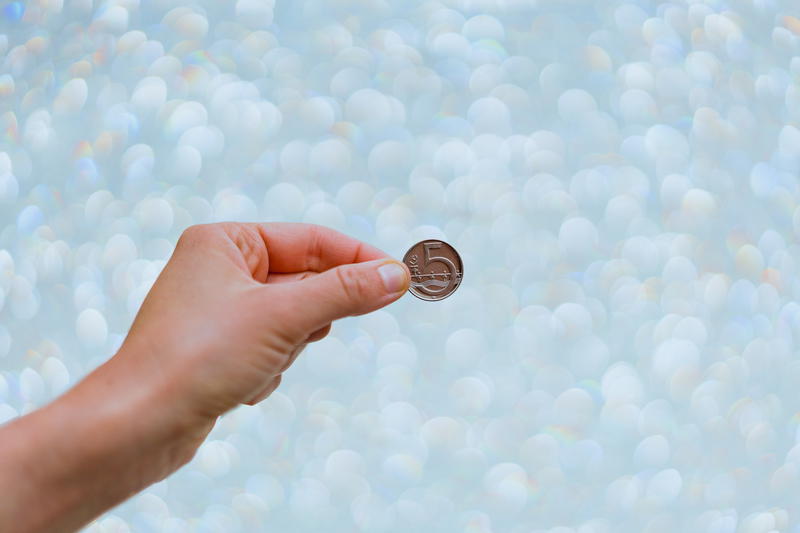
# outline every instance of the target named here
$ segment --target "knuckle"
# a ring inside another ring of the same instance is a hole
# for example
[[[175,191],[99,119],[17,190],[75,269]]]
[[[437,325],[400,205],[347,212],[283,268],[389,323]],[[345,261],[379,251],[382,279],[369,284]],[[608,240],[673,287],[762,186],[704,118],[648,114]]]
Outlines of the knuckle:
[[[277,369],[276,374],[280,375],[288,370],[303,351],[307,345],[301,344],[294,349]]]
[[[179,243],[189,244],[203,240],[209,231],[209,224],[196,224],[188,227],[183,231],[179,239]]]
[[[335,269],[344,298],[349,302],[354,303],[358,302],[368,293],[368,285],[355,269],[344,268]]]
[[[311,333],[305,342],[315,342],[323,339],[330,333],[331,329],[331,324],[329,324]]]
[[[315,271],[322,271],[323,259],[332,243],[345,237],[343,234],[331,228],[315,224],[308,224],[306,257],[308,258],[308,269]]]
[[[207,224],[194,224],[187,227],[184,231],[184,235],[190,236],[194,236],[199,235],[205,232],[208,226]]]
[[[278,374],[270,380],[255,396],[248,400],[242,403],[246,405],[254,406],[264,400],[272,394],[277,388],[281,382],[281,374]]]
[[[308,235],[307,249],[306,256],[308,257],[309,269],[316,271],[320,269],[321,260],[323,245],[323,227],[312,223],[309,228]]]
[[[273,329],[272,343],[275,349],[280,353],[289,353],[296,348],[297,345],[302,343],[308,334],[306,327],[302,320],[298,320],[297,317],[302,317],[308,313],[307,303],[300,301],[288,300],[283,302],[283,312],[274,318]]]
[[[233,240],[245,259],[251,271],[255,271],[263,259],[264,242],[257,230],[248,226],[240,226],[232,229]]]

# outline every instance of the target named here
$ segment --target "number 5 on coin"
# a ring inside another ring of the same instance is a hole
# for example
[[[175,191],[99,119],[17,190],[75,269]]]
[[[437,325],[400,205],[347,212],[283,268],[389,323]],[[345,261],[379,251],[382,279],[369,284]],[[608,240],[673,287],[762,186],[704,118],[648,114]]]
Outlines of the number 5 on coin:
[[[419,242],[411,247],[405,255],[403,260],[409,268],[411,275],[411,282],[409,290],[414,296],[427,301],[437,301],[445,298],[454,292],[460,284],[463,274],[461,258],[452,246],[442,241],[432,239]],[[419,265],[417,261],[420,254],[424,259],[423,265]]]

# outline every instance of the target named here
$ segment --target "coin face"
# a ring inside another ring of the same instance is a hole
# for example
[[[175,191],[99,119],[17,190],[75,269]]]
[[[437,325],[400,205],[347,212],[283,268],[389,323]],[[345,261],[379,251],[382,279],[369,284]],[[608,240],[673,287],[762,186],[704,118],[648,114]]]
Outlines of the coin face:
[[[454,248],[442,241],[432,239],[422,241],[412,246],[404,256],[403,261],[408,267],[411,273],[411,280],[409,291],[418,298],[429,301],[435,301],[444,299],[455,291],[461,283],[463,275],[463,268],[461,258]]]

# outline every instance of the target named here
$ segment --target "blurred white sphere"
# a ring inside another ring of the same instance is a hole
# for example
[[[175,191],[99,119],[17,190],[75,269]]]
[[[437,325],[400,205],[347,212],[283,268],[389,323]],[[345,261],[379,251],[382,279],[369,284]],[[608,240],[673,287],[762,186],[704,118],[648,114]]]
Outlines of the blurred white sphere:
[[[560,251],[570,260],[575,260],[579,261],[584,260],[592,256],[596,253],[599,242],[599,237],[597,229],[591,221],[582,217],[575,217],[565,221],[561,226],[558,237]]]
[[[145,230],[153,233],[162,234],[166,233],[172,228],[174,217],[172,208],[168,201],[162,198],[149,198],[138,203],[135,210],[137,220],[140,226]]]
[[[528,499],[528,477],[524,469],[515,463],[501,463],[491,468],[484,478],[484,487],[487,492],[489,507],[499,513],[517,513],[523,509]]]
[[[6,357],[9,353],[12,344],[12,340],[11,335],[7,328],[0,323],[0,358]]]
[[[633,459],[637,466],[641,468],[652,468],[664,466],[670,458],[670,448],[669,443],[663,435],[651,435],[640,441],[635,450]]]
[[[670,504],[680,495],[683,485],[683,480],[681,475],[676,469],[665,469],[654,475],[648,482],[646,492],[646,498],[655,504],[661,506]]]
[[[484,356],[487,349],[487,345],[485,337],[479,332],[473,329],[468,328],[464,328],[453,332],[448,337],[445,346],[445,357],[448,363],[455,368],[474,368]]]
[[[423,466],[416,457],[406,454],[394,454],[385,459],[382,465],[382,471],[384,478],[391,483],[406,486],[411,486],[419,482],[422,477]]]
[[[87,101],[88,95],[88,86],[85,80],[81,78],[75,78],[70,80],[62,86],[53,103],[53,109],[55,113],[75,113],[81,110]]]
[[[170,157],[169,164],[169,172],[179,181],[183,181],[188,182],[197,178],[202,168],[203,164],[202,154],[196,147],[188,145],[179,145],[173,151]]]
[[[479,414],[485,411],[491,402],[492,394],[488,386],[480,379],[473,377],[465,377],[457,380],[449,387],[449,396],[452,403],[459,411],[468,414]]]
[[[85,346],[93,348],[102,346],[105,342],[108,336],[108,328],[106,320],[102,313],[95,309],[89,308],[82,311],[78,316],[76,322],[76,333],[79,339]]]
[[[423,424],[420,431],[422,436],[429,448],[436,451],[444,451],[451,452],[463,446],[466,433],[465,427],[455,418],[441,416],[430,419]]]

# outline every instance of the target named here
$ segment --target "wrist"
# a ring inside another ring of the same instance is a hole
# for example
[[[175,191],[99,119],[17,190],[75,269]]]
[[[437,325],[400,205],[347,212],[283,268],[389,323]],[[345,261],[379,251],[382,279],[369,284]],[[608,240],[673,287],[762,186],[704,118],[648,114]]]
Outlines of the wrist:
[[[119,354],[93,372],[65,394],[50,404],[1,428],[0,439],[4,444],[0,457],[0,491],[7,496],[0,504],[0,531],[13,524],[11,531],[62,531],[76,530],[106,510],[120,503],[147,486],[163,478],[192,458],[197,447],[212,426],[209,422],[205,427],[190,424],[171,409],[168,387],[161,384],[151,387],[146,378],[137,374]],[[20,513],[19,509],[36,507],[37,513]]]
[[[110,453],[109,461],[123,463],[129,467],[128,472],[119,472],[125,481],[125,486],[132,494],[162,479],[190,460],[198,447],[213,426],[213,421],[202,421],[182,411],[176,384],[164,376],[141,364],[142,353],[139,349],[124,346],[115,356],[94,371],[63,398],[69,410],[75,412],[92,412],[91,420],[85,429],[87,435],[102,435],[94,452],[101,458]]]

